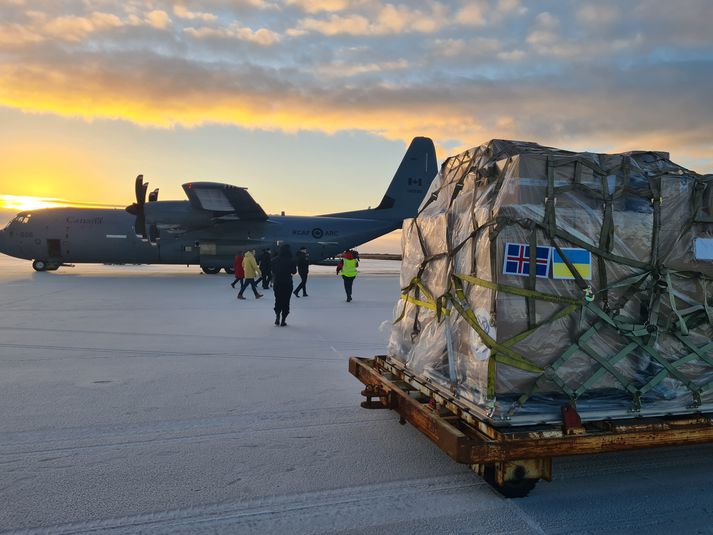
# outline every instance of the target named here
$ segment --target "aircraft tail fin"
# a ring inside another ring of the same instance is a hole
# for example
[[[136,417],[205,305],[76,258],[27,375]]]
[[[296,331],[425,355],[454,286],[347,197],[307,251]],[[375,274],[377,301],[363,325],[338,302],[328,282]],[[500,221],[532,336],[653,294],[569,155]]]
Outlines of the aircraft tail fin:
[[[438,171],[435,149],[432,139],[425,137],[416,137],[412,141],[403,158],[382,200],[376,208],[342,213],[326,214],[327,216],[349,218],[361,218],[398,221],[415,216],[418,208]]]

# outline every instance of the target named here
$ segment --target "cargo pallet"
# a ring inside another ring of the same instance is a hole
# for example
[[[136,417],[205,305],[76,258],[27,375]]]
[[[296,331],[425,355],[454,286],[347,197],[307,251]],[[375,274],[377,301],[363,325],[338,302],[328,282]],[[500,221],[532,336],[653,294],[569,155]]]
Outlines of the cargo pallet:
[[[713,414],[695,413],[683,416],[637,418],[581,422],[574,407],[567,405],[562,408],[562,425],[510,426],[496,427],[485,421],[463,402],[427,380],[410,372],[400,363],[380,356],[371,359],[350,357],[348,371],[366,386],[362,393],[366,398],[361,407],[372,409],[391,409],[400,414],[400,424],[410,423],[429,438],[456,462],[468,465],[493,487],[506,497],[525,497],[541,478],[550,482],[552,473],[552,459],[556,457],[660,447],[700,444],[713,442]]]

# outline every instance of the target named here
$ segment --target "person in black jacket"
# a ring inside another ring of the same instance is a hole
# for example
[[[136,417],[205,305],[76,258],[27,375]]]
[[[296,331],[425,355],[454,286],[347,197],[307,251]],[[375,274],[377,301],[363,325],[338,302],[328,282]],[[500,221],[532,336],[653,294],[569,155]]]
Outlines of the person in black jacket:
[[[304,296],[308,296],[306,290],[306,286],[309,270],[309,255],[306,247],[301,247],[296,256],[296,261],[298,273],[301,279],[300,283],[294,292],[294,295],[299,298],[299,293],[301,289]]]
[[[264,249],[260,256],[259,261],[259,268],[262,274],[261,278],[256,281],[256,283],[262,282],[262,289],[268,289],[272,280],[272,270],[271,266],[272,258],[272,254],[270,249]]]
[[[288,244],[282,244],[280,248],[278,256],[272,259],[271,268],[272,266],[273,287],[275,298],[275,304],[274,309],[276,317],[275,320],[275,325],[285,326],[287,325],[285,320],[290,311],[290,300],[293,288],[292,275],[297,272],[297,267]]]

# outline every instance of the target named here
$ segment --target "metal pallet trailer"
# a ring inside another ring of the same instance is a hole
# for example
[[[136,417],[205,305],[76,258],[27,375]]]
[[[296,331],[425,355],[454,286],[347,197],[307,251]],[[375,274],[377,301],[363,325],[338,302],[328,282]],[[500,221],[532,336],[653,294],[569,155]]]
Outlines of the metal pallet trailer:
[[[392,409],[400,415],[400,424],[411,423],[457,462],[468,465],[503,495],[509,497],[525,497],[540,479],[551,480],[552,457],[610,452],[647,448],[699,444],[713,442],[713,414],[696,413],[682,416],[634,418],[623,420],[606,420],[582,423],[573,407],[567,405],[562,408],[563,420],[561,425],[494,427],[468,408],[466,404],[409,371],[399,363],[381,356],[371,359],[350,357],[348,371],[366,386],[362,393],[367,398],[362,407],[372,409]]]

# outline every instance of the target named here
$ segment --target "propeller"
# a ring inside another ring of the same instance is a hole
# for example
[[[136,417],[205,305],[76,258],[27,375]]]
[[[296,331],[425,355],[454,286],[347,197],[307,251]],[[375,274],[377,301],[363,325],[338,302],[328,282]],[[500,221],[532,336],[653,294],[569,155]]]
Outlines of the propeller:
[[[154,245],[159,237],[159,232],[155,223],[151,224],[147,233],[144,207],[146,202],[146,194],[149,184],[143,182],[143,175],[137,175],[135,182],[135,188],[136,202],[126,207],[126,211],[136,217],[134,225],[135,234],[145,241],[149,241]],[[157,188],[148,195],[148,202],[157,202],[159,189]]]

